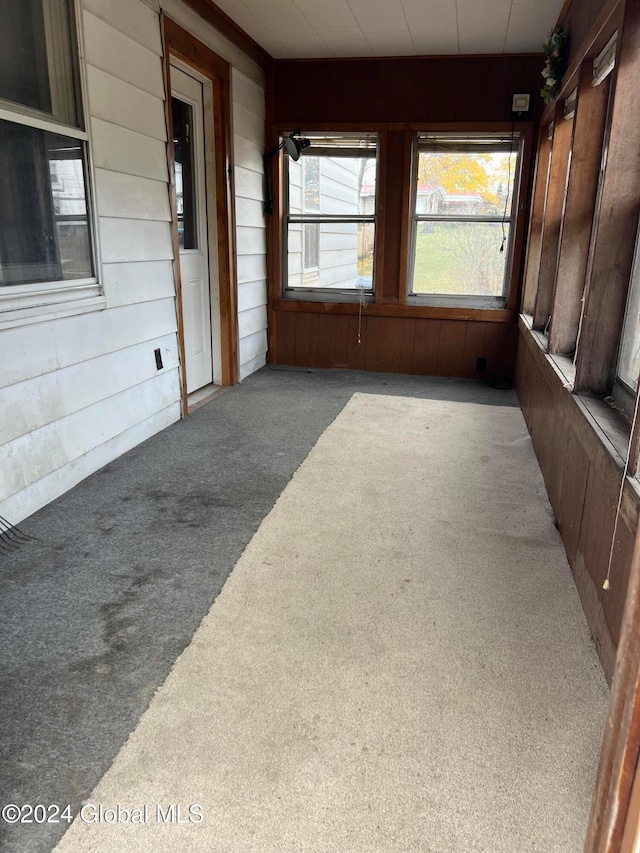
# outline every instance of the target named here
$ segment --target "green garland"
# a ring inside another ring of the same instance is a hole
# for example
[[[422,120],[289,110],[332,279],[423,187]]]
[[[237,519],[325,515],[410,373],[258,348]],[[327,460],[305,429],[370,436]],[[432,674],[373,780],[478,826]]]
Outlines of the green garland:
[[[562,78],[566,71],[568,65],[569,43],[568,35],[559,24],[549,35],[543,47],[546,58],[545,67],[541,73],[546,82],[540,92],[545,103],[548,104],[555,99],[560,89]]]

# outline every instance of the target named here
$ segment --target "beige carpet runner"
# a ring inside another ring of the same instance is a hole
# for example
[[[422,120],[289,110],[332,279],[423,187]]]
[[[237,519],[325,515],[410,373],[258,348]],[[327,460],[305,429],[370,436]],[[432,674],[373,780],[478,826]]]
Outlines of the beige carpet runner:
[[[546,499],[540,475],[520,411],[514,408],[356,394],[315,446],[253,538],[190,644],[58,848],[62,851],[219,851],[223,853],[406,851],[520,851],[581,851],[609,696]]]

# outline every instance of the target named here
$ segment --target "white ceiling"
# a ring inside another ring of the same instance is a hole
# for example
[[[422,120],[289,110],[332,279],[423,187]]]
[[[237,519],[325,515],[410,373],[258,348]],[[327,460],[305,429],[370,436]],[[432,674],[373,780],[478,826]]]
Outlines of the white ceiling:
[[[217,5],[275,58],[394,56],[539,52],[547,34],[554,26],[563,4],[562,0],[216,0]]]

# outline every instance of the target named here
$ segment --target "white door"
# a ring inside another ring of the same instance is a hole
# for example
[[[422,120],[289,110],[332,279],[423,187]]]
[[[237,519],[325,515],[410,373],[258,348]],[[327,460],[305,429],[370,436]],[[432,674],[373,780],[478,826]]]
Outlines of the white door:
[[[207,205],[207,186],[206,161],[213,159],[206,156],[205,113],[205,100],[202,82],[171,64],[173,135],[181,281],[187,391],[191,393],[214,382],[212,329],[211,291],[212,285],[208,246],[208,206],[215,216],[215,205]]]

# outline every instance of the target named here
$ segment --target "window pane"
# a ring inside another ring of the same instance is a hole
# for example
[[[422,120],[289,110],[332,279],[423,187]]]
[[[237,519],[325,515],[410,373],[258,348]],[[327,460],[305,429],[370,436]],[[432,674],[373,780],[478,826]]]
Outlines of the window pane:
[[[49,2],[45,0],[1,0],[0,9],[0,97],[13,103],[48,113],[63,124],[79,126],[79,111],[77,107],[77,91],[74,61],[76,50],[71,9],[68,0]]]
[[[0,120],[0,162],[12,164],[12,168],[0,171],[0,285],[69,280],[89,277],[93,275],[90,231],[87,210],[83,143],[71,138]]]
[[[635,394],[638,386],[638,375],[640,371],[640,265],[639,252],[637,247],[633,273],[624,325],[618,368],[618,376]]]
[[[288,288],[321,288],[347,290],[365,289],[370,291],[373,286],[373,254],[375,235],[375,223],[330,223],[290,223],[288,230]],[[317,245],[317,262],[314,270],[309,254],[315,250]],[[317,243],[312,247],[310,246],[317,236]]]
[[[499,251],[503,241],[503,229],[501,223],[431,222],[417,222],[415,240],[415,259],[412,292],[417,293],[499,296],[503,294],[506,257],[508,253],[509,225],[504,226],[504,251]]]
[[[181,249],[195,249],[199,248],[198,233],[196,179],[195,172],[195,155],[194,111],[192,106],[173,96],[172,102],[175,173],[179,243]]]
[[[495,216],[510,215],[518,151],[485,151],[479,152],[469,151],[459,152],[446,150],[444,151],[420,151],[419,156],[416,201],[416,214],[458,217],[467,216]]]
[[[289,160],[289,213],[294,214],[311,212],[323,215],[375,215],[376,171],[376,162],[374,157],[334,157],[316,156],[303,154],[297,163]]]

